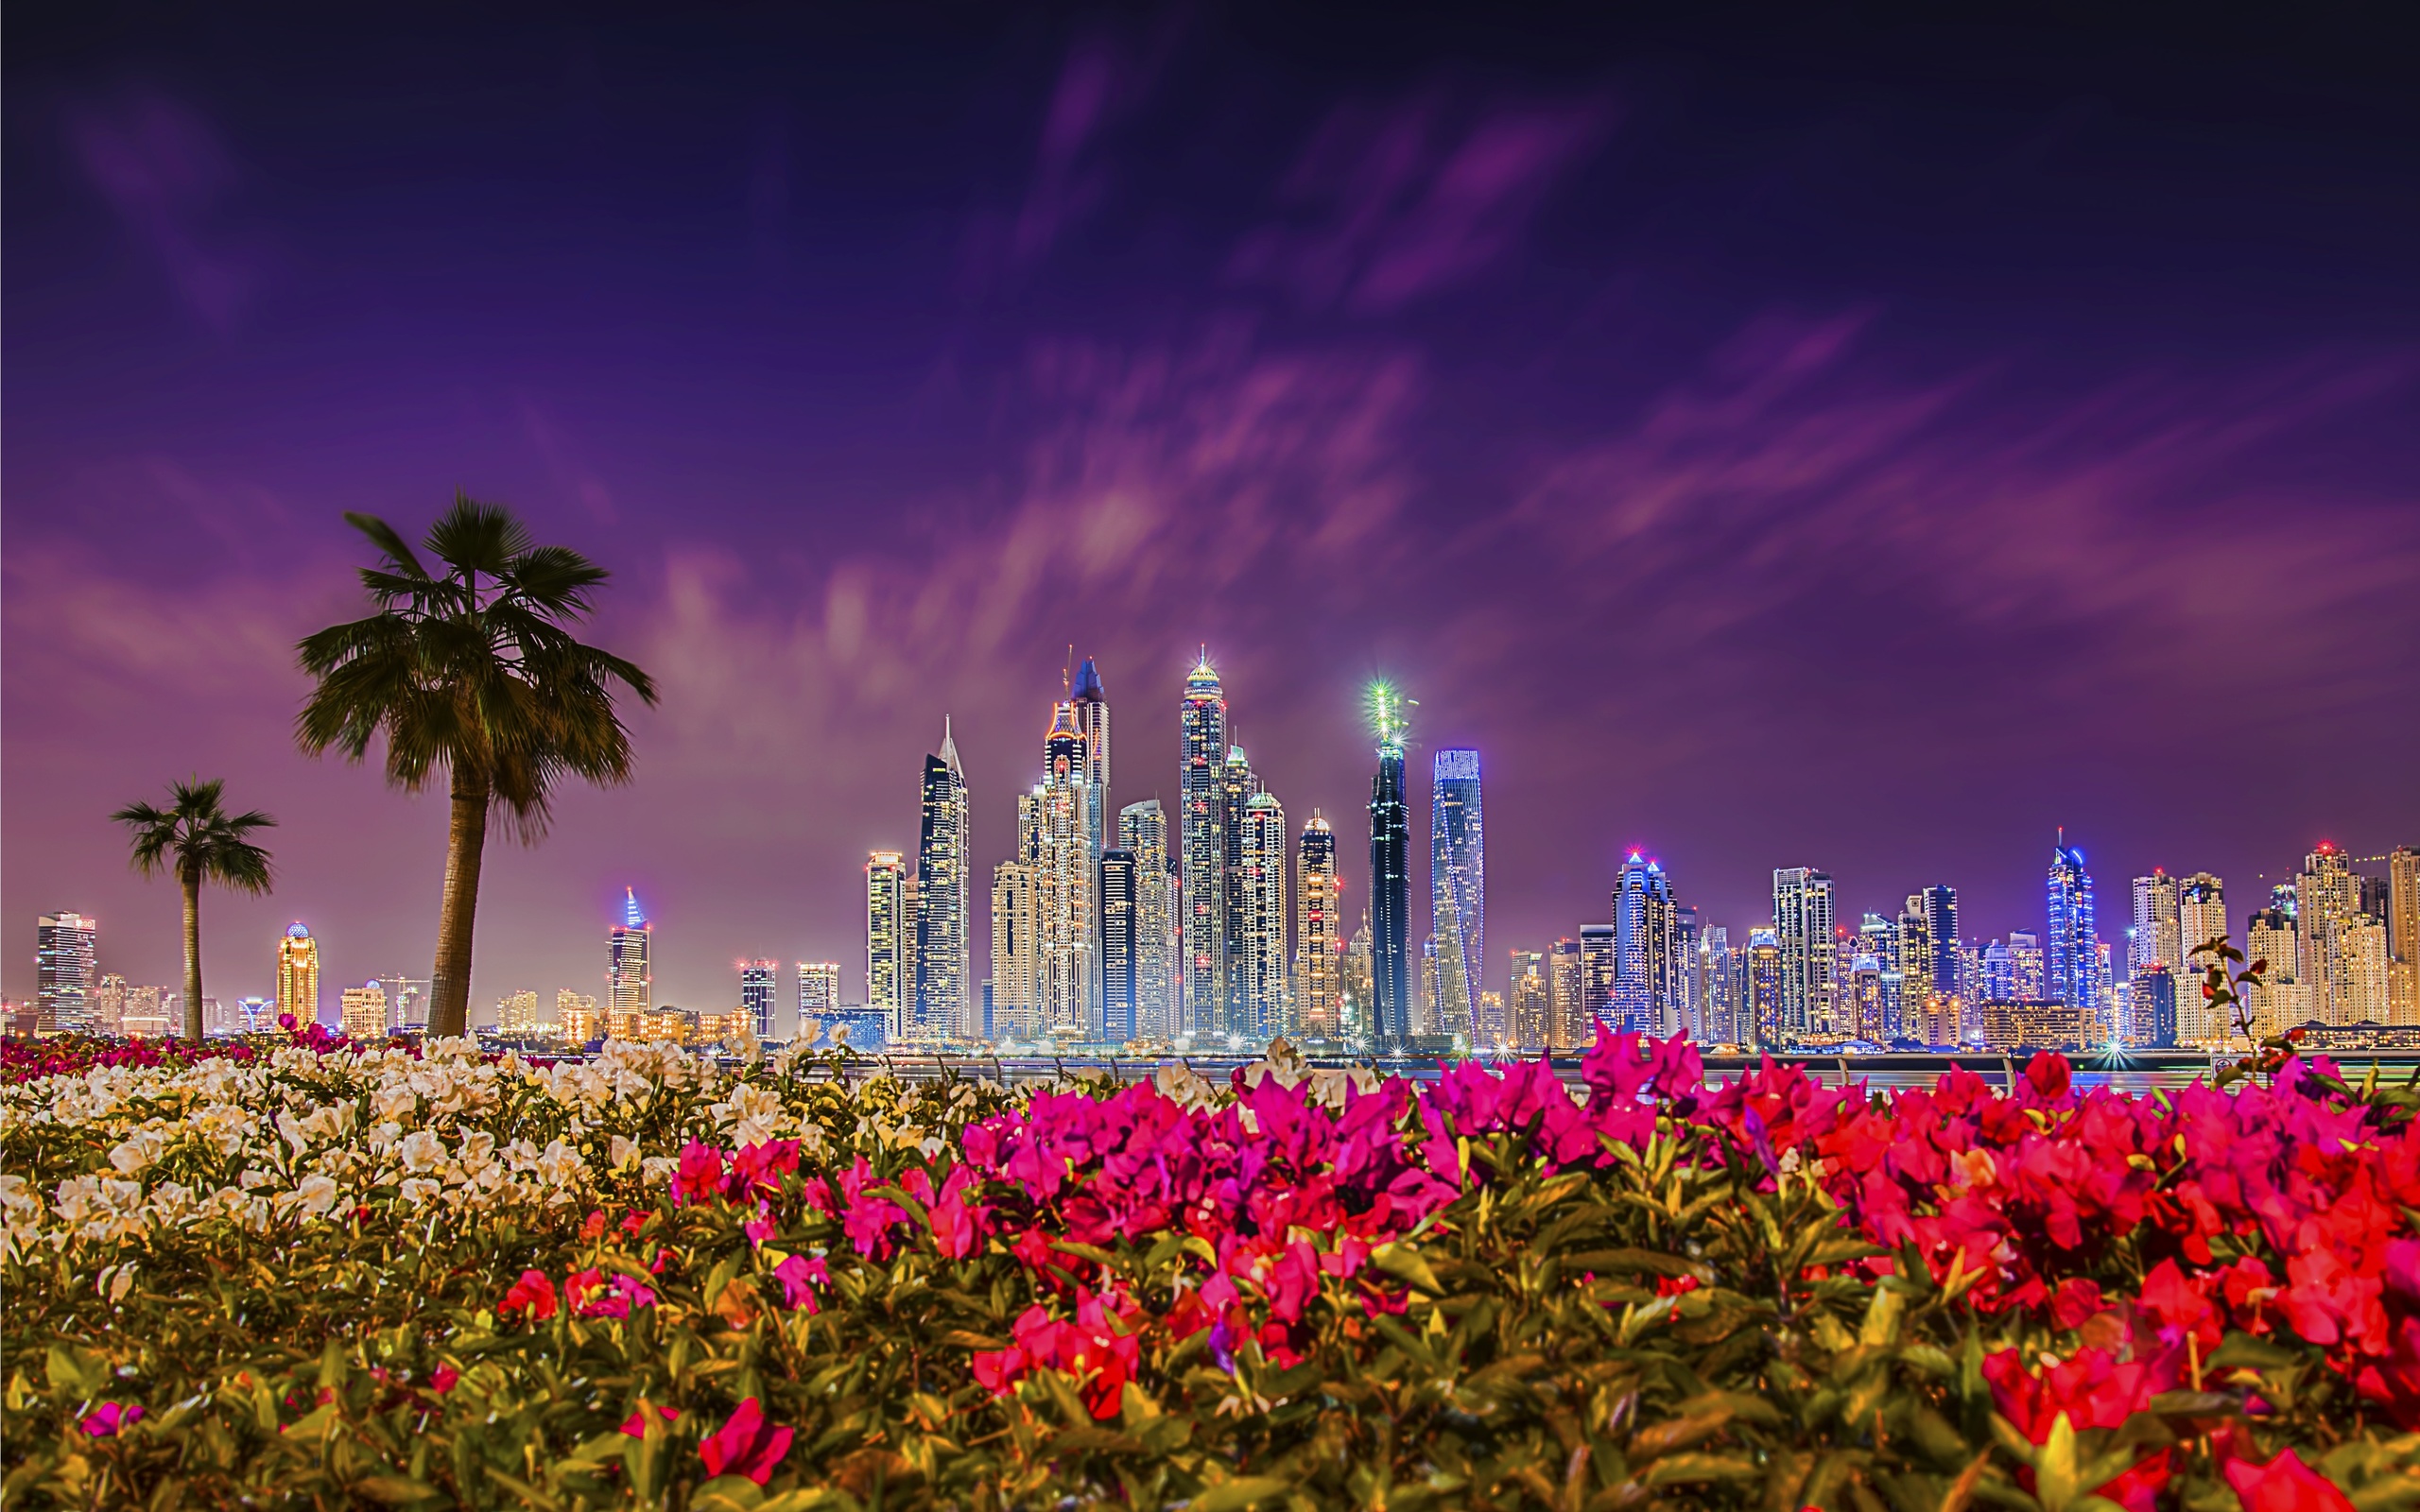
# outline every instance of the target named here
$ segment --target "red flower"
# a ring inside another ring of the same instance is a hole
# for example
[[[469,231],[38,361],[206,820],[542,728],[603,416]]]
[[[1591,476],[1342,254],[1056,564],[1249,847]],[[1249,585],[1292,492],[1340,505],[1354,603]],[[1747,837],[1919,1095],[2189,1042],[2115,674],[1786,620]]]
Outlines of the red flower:
[[[829,1285],[827,1261],[822,1257],[792,1254],[774,1268],[774,1276],[783,1285],[787,1305],[814,1314],[820,1310],[818,1288]]]
[[[778,1466],[792,1442],[793,1429],[769,1425],[756,1398],[745,1400],[727,1423],[700,1444],[700,1454],[709,1476],[735,1473],[762,1486]]]
[[[508,1291],[497,1309],[499,1314],[526,1311],[534,1321],[554,1317],[558,1308],[557,1292],[549,1278],[537,1269],[527,1269]]]
[[[441,1364],[432,1372],[430,1379],[431,1389],[440,1395],[448,1394],[458,1384],[460,1378],[460,1371],[449,1364]]]
[[[721,1152],[701,1143],[693,1141],[683,1148],[670,1190],[675,1204],[684,1205],[708,1199],[720,1190],[723,1179],[723,1161]]]
[[[619,1428],[623,1435],[633,1437],[644,1437],[646,1432],[648,1404],[643,1400]],[[661,1406],[654,1409],[667,1427],[678,1419],[679,1414],[677,1410],[668,1406]]]
[[[2306,1465],[2290,1448],[2264,1466],[2241,1459],[2228,1460],[2223,1471],[2246,1512],[2354,1512],[2353,1503],[2340,1488]]]
[[[2101,1349],[2087,1348],[2037,1376],[2027,1371],[2019,1352],[2011,1349],[1987,1357],[1982,1366],[2000,1415],[2035,1445],[2046,1443],[2058,1418],[2064,1415],[2075,1430],[2120,1428],[2134,1414],[2149,1409],[2151,1398],[2159,1388],[2151,1365],[2138,1361],[2119,1364]],[[2137,1460],[2131,1468],[2105,1485],[2078,1488],[2095,1492],[2135,1512],[2154,1512],[2157,1496],[2169,1478],[2169,1452],[2165,1449]],[[2031,1470],[2020,1477],[2031,1487]]]

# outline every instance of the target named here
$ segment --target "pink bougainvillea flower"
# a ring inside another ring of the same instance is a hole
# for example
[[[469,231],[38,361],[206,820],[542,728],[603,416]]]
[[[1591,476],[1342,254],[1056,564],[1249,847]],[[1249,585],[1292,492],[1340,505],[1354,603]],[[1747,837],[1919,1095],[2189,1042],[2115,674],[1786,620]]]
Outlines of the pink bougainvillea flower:
[[[714,1147],[693,1140],[683,1150],[669,1189],[675,1204],[685,1205],[704,1201],[719,1193],[723,1183],[724,1168],[722,1153]]]
[[[555,1286],[545,1274],[536,1269],[527,1269],[508,1291],[496,1309],[499,1314],[525,1313],[533,1320],[553,1318],[558,1309],[558,1297]]]
[[[440,1395],[449,1394],[459,1382],[461,1371],[449,1364],[441,1364],[431,1372],[430,1388]]]
[[[751,1397],[743,1401],[725,1425],[700,1443],[700,1455],[709,1476],[740,1475],[763,1486],[786,1452],[794,1437],[792,1428],[771,1426],[765,1418],[757,1398]]]
[[[632,1437],[645,1437],[649,1405],[643,1400],[620,1427],[621,1434]],[[668,1406],[658,1406],[653,1409],[666,1427],[676,1422],[680,1415],[676,1409]]]
[[[2048,1442],[2056,1419],[2064,1415],[2074,1429],[2119,1428],[2137,1412],[2149,1410],[2152,1396],[2168,1383],[2151,1362],[2119,1362],[2102,1349],[2087,1348],[2037,1375],[2028,1371],[2017,1349],[2002,1350],[1985,1359],[1981,1369],[2000,1415],[2035,1445]],[[2126,1471],[2100,1486],[2078,1488],[2097,1493],[2135,1512],[2154,1512],[2159,1493],[2170,1478],[2169,1451],[2164,1449],[2136,1460]],[[2031,1470],[2019,1477],[2031,1488]]]
[[[586,1318],[602,1317],[627,1318],[633,1307],[654,1306],[657,1297],[652,1289],[631,1276],[617,1272],[609,1279],[594,1267],[571,1273],[564,1281],[563,1301],[576,1316]]]
[[[79,1421],[79,1427],[88,1435],[95,1438],[115,1436],[146,1416],[146,1409],[142,1405],[103,1402],[87,1413]]]
[[[2232,1459],[2224,1465],[2224,1474],[2246,1512],[2354,1512],[2354,1504],[2342,1489],[2305,1464],[2290,1448],[2263,1466],[2242,1459]]]
[[[793,1308],[802,1308],[810,1314],[820,1311],[819,1289],[829,1285],[828,1264],[824,1257],[793,1254],[784,1259],[774,1269],[774,1277],[783,1286],[786,1304]]]

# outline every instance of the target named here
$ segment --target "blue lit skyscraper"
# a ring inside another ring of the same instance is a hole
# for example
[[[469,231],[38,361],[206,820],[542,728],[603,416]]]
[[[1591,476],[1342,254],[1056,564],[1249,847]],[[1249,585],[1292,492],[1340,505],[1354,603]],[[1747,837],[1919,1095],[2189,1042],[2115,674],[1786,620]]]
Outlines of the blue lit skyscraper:
[[[1370,691],[1371,711],[1378,740],[1378,763],[1369,809],[1371,829],[1371,928],[1374,1034],[1381,1040],[1407,1037],[1411,1031],[1415,1003],[1409,892],[1409,809],[1405,792],[1406,700],[1392,688],[1380,682]]]
[[[970,894],[968,788],[946,717],[940,751],[925,758],[921,784],[922,809],[912,921],[912,957],[908,973],[910,1034],[928,1039],[979,1038],[981,1031],[981,1004],[970,990]]]
[[[1634,850],[1623,866],[1613,900],[1615,919],[1615,968],[1611,1021],[1617,1031],[1649,1034],[1671,1032],[1666,1022],[1674,994],[1676,945],[1674,902],[1669,884],[1659,864]]]
[[[1926,947],[1929,957],[1929,989],[1945,997],[1957,993],[1961,948],[1956,888],[1943,885],[1926,887],[1919,895],[1924,924]]]
[[[1219,677],[1207,660],[1206,647],[1186,679],[1181,708],[1182,762],[1178,833],[1178,887],[1181,999],[1176,1005],[1176,1033],[1186,1036],[1222,1033],[1226,985],[1226,855],[1225,811],[1219,795],[1227,753],[1227,707]]]
[[[2065,846],[2063,831],[2047,878],[2048,927],[2045,994],[2048,1000],[2064,1003],[2086,1023],[2100,1012],[2103,1001],[2093,885],[2081,850]]]
[[[749,1021],[751,1031],[757,1040],[770,1039],[773,1033],[773,1009],[777,978],[777,963],[771,959],[740,962],[740,1005]]]
[[[1135,853],[1119,848],[1103,851],[1099,865],[1099,894],[1103,1002],[1102,1038],[1115,1044],[1133,1039],[1138,1034],[1140,984],[1137,967],[1141,956],[1137,910],[1138,872]]]
[[[1437,942],[1438,1016],[1435,1032],[1461,1036],[1466,1043],[1477,1044],[1484,966],[1485,857],[1479,753],[1470,749],[1442,749],[1433,758],[1431,882],[1433,926]]]

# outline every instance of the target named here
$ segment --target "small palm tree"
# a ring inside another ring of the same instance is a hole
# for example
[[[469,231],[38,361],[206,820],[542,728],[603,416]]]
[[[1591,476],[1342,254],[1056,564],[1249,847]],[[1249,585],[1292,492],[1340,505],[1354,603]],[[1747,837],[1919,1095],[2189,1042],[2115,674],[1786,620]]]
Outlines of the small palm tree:
[[[417,792],[442,767],[452,804],[439,939],[431,982],[430,1034],[467,1034],[470,976],[478,881],[491,810],[502,809],[517,839],[532,844],[545,832],[553,784],[566,773],[604,786],[628,781],[632,766],[629,738],[615,707],[615,681],[653,705],[655,685],[636,665],[579,642],[568,627],[591,612],[593,592],[608,572],[569,548],[537,545],[511,511],[458,494],[453,507],[431,526],[424,546],[441,569],[433,575],[393,528],[375,517],[348,512],[344,517],[380,550],[382,560],[359,575],[377,611],[367,618],[329,627],[300,643],[300,664],[319,681],[298,718],[298,744],[313,756],[334,747],[359,762],[376,734],[386,737],[386,773],[391,785]]]
[[[184,968],[183,1039],[199,1043],[204,1035],[199,913],[201,885],[214,882],[260,896],[271,890],[270,853],[248,838],[255,831],[275,826],[275,819],[257,810],[229,816],[222,808],[223,779],[171,782],[171,805],[164,809],[147,802],[134,802],[110,816],[130,828],[132,864],[144,875],[171,870],[182,885]]]

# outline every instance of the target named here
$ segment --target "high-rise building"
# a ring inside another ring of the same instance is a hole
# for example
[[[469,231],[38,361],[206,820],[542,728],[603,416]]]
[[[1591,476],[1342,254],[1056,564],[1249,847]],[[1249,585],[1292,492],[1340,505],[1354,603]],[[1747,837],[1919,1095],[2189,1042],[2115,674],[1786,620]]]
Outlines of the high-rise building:
[[[1696,1037],[1712,1044],[1745,1044],[1753,1041],[1743,1015],[1739,958],[1731,943],[1727,925],[1708,924],[1699,933],[1699,984]]]
[[[2172,967],[2148,959],[2135,969],[2131,983],[2126,1043],[2140,1048],[2169,1048],[2178,1042],[2176,979]]]
[[[2048,972],[2040,936],[2030,932],[2013,931],[2006,936],[2014,990],[2014,1001],[2048,1001]]]
[[[1366,896],[1361,924],[1353,935],[1346,951],[1341,1010],[1343,1031],[1348,1038],[1366,1041],[1372,1036],[1374,1011],[1374,974],[1372,936]]]
[[[63,910],[38,918],[37,1021],[41,1034],[94,1033],[93,999],[96,985],[96,919],[72,911]]]
[[[388,994],[389,1020],[398,1032],[415,1035],[425,1033],[427,1026],[432,984],[429,978],[414,977],[399,971],[380,978]]]
[[[1918,895],[1926,928],[1926,938],[1931,958],[1928,990],[1946,996],[1957,996],[1962,988],[1959,978],[1962,964],[1957,889],[1945,884],[1923,888]]]
[[[1769,1046],[1785,1044],[1812,1033],[1830,1017],[1834,987],[1834,885],[1830,874],[1808,868],[1787,868],[1773,871],[1774,936],[1781,953],[1782,978],[1776,1039],[1760,1041]]]
[[[106,1037],[122,1035],[122,1022],[126,1013],[129,986],[123,975],[104,972],[91,996],[85,1027],[91,1033]]]
[[[623,920],[610,931],[608,983],[604,1005],[609,1038],[633,1037],[640,1020],[653,1011],[651,962],[651,924],[635,900],[634,888],[627,888]]]
[[[2387,923],[2394,975],[2390,985],[2391,1022],[2404,1026],[2420,1025],[2420,847],[2399,846],[2389,854]]]
[[[1094,660],[1088,657],[1081,662],[1075,674],[1069,696],[1075,707],[1076,727],[1085,743],[1084,777],[1091,812],[1091,843],[1096,863],[1102,852],[1117,845],[1110,803],[1111,775],[1110,713],[1101,678]]]
[[[2384,1025],[2392,1022],[2388,937],[2384,924],[2367,913],[2358,914],[2342,933],[2341,956],[2342,967],[2337,1022],[2348,1024],[2369,1023]]]
[[[1547,952],[1547,984],[1549,998],[1549,1045],[1556,1049],[1570,1049],[1589,1044],[1592,1036],[1583,1004],[1584,969],[1581,942],[1575,938],[1558,938]]]
[[[1103,985],[1103,1021],[1101,1038],[1112,1043],[1123,1043],[1137,1037],[1141,1014],[1137,964],[1140,952],[1137,900],[1139,869],[1135,854],[1120,848],[1103,851],[1099,863],[1098,890],[1101,917],[1098,930]]]
[[[992,925],[991,976],[993,998],[992,1036],[1001,1040],[1030,1040],[1041,1034],[1035,936],[1037,919],[1033,867],[1013,860],[994,867],[991,914]]]
[[[836,962],[798,962],[796,966],[798,990],[796,1034],[804,1038],[810,1022],[821,1023],[830,1019],[841,1006],[841,966]]]
[[[378,1040],[386,1038],[388,1023],[388,999],[381,983],[373,981],[362,986],[343,988],[340,995],[340,1026],[345,1036],[357,1041]],[[533,1005],[536,997],[534,992],[516,996],[527,996]]]
[[[1752,929],[1743,970],[1744,997],[1754,1046],[1770,1050],[1787,1044],[1784,1025],[1788,1022],[1791,974],[1777,929],[1767,928]]]
[[[979,1008],[970,989],[970,842],[968,788],[947,717],[940,751],[925,758],[921,787],[921,822],[916,876],[913,966],[913,1034],[926,1040],[975,1039],[981,1035]]]
[[[2176,971],[2177,1037],[2179,1043],[2202,1043],[2223,1038],[2227,1026],[2216,1022],[2201,990],[2203,976],[2215,958],[2201,948],[2230,936],[2222,880],[2208,872],[2197,872],[2179,883],[2179,939],[2182,957]]]
[[[182,992],[155,985],[126,988],[117,1021],[117,1033],[130,1040],[160,1040],[169,1037],[172,1024],[181,1025],[182,1017]]]
[[[1675,906],[1670,885],[1659,864],[1634,850],[1621,868],[1612,902],[1616,937],[1616,961],[1612,1005],[1614,1025],[1618,1031],[1663,1035],[1674,1031],[1668,1021],[1676,970]]]
[[[1431,891],[1434,934],[1438,939],[1439,1015],[1437,1032],[1462,1036],[1466,1043],[1478,1044],[1478,995],[1484,989],[1485,848],[1479,752],[1474,749],[1447,748],[1433,753]]]
[[[1930,1026],[1936,1001],[1949,998],[1955,988],[1936,988],[1935,972],[1942,963],[1931,943],[1931,923],[1923,893],[1908,895],[1893,932],[1897,993],[1894,1008],[1898,1037],[1932,1044]]]
[[[2147,964],[2171,969],[2182,962],[2180,902],[2178,881],[2156,867],[2152,873],[2132,879],[2132,921],[2128,936],[2127,970],[2130,977]]]
[[[1132,854],[1135,868],[1135,971],[1136,1034],[1145,1038],[1172,1037],[1182,988],[1177,876],[1169,850],[1167,819],[1157,798],[1129,804],[1118,811],[1118,848]]]
[[[1551,988],[1544,953],[1515,949],[1510,953],[1509,990],[1507,997],[1507,1041],[1511,1047],[1530,1052],[1548,1049],[1554,1040]]]
[[[2081,849],[2066,846],[2062,832],[2047,879],[2048,942],[2046,955],[2048,1000],[2066,1004],[2088,1022],[2102,1009],[2104,993],[2092,881]]]
[[[2321,1021],[2332,1025],[2354,1023],[2352,1005],[2354,990],[2346,954],[2347,935],[2360,916],[2360,880],[2341,848],[2324,840],[2309,853],[2294,883],[2300,978],[2310,987],[2314,1011]]]
[[[1374,1033],[1382,1039],[1407,1037],[1413,1031],[1414,989],[1409,879],[1409,812],[1405,787],[1405,740],[1408,735],[1407,702],[1392,687],[1380,682],[1371,690],[1371,705],[1377,736],[1378,771],[1374,775],[1370,807],[1372,914]]]
[[[1090,782],[1084,739],[1078,729],[1073,702],[1054,705],[1052,723],[1046,733],[1044,777],[1040,805],[1042,852],[1036,870],[1037,967],[1041,1015],[1045,1031],[1066,1041],[1090,1037],[1099,1032],[1098,943],[1097,863],[1090,850]]]
[[[1184,974],[1179,1017],[1180,1034],[1208,1038],[1222,1032],[1226,988],[1226,837],[1219,792],[1228,747],[1228,712],[1220,682],[1204,651],[1186,679],[1181,705],[1182,763],[1179,901]]]
[[[294,1025],[299,1028],[317,1021],[320,999],[320,965],[318,946],[305,924],[299,920],[291,924],[279,942],[275,980],[278,1013],[281,1018],[291,1014]]]
[[[528,1034],[539,1029],[538,994],[534,989],[523,989],[500,999],[497,1005],[496,1027],[501,1034]],[[348,1000],[354,989],[347,989]],[[348,1034],[354,1032],[348,1027]]]
[[[1262,791],[1246,800],[1240,819],[1240,884],[1236,901],[1241,920],[1238,971],[1244,987],[1244,1030],[1247,1046],[1262,1044],[1289,1024],[1291,1012],[1288,962],[1290,919],[1288,904],[1288,879],[1292,841],[1283,807],[1273,796]]]
[[[1617,969],[1616,927],[1612,924],[1587,924],[1580,929],[1580,1020],[1576,1043],[1583,1047],[1594,1042],[1599,1024],[1616,1025]]]
[[[1335,834],[1317,809],[1299,836],[1297,854],[1294,994],[1296,1032],[1315,1038],[1335,1038],[1342,1032],[1343,917]]]
[[[1844,1011],[1841,1030],[1852,1040],[1884,1045],[1896,1036],[1892,1020],[1893,984],[1888,980],[1879,956],[1862,949],[1851,955],[1847,971],[1843,973],[1844,988],[1841,996]]]
[[[738,967],[740,981],[739,1005],[751,1033],[759,1040],[771,1040],[775,1033],[774,1014],[778,987],[778,962],[769,958],[740,962]]]
[[[867,1009],[883,1015],[890,1037],[903,1034],[904,992],[912,985],[904,957],[909,919],[906,865],[902,853],[894,850],[872,850],[865,868],[867,908]]]
[[[1241,747],[1232,745],[1222,765],[1218,795],[1227,852],[1223,869],[1225,937],[1222,945],[1227,998],[1217,1030],[1236,1045],[1258,1044],[1260,1040],[1252,983],[1246,978],[1245,964],[1249,930],[1244,895],[1246,885],[1244,826],[1246,807],[1263,787]]]
[[[1703,1040],[1703,967],[1700,952],[1700,915],[1695,905],[1676,904],[1672,910],[1672,957],[1668,997],[1663,1012],[1668,1033],[1679,1033],[1694,1040]]]
[[[1432,934],[1424,937],[1420,964],[1420,986],[1417,1009],[1414,1016],[1414,1035],[1435,1034],[1438,1018],[1439,983],[1438,978],[1438,948],[1436,936]]]
[[[564,1043],[576,1046],[584,1045],[600,1038],[603,1030],[596,995],[581,993],[567,988],[558,989],[556,997],[556,1037]]]
[[[2250,1020],[2253,1039],[2265,1038],[2306,1022],[2308,1000],[2296,972],[2297,938],[2295,920],[2284,910],[2273,906],[2253,912],[2247,919],[2244,950],[2248,964],[2261,967],[2261,985],[2245,992],[2243,1006]],[[2221,1040],[2241,1038],[2242,1031],[2231,1015],[2209,1022],[2210,1033]]]

